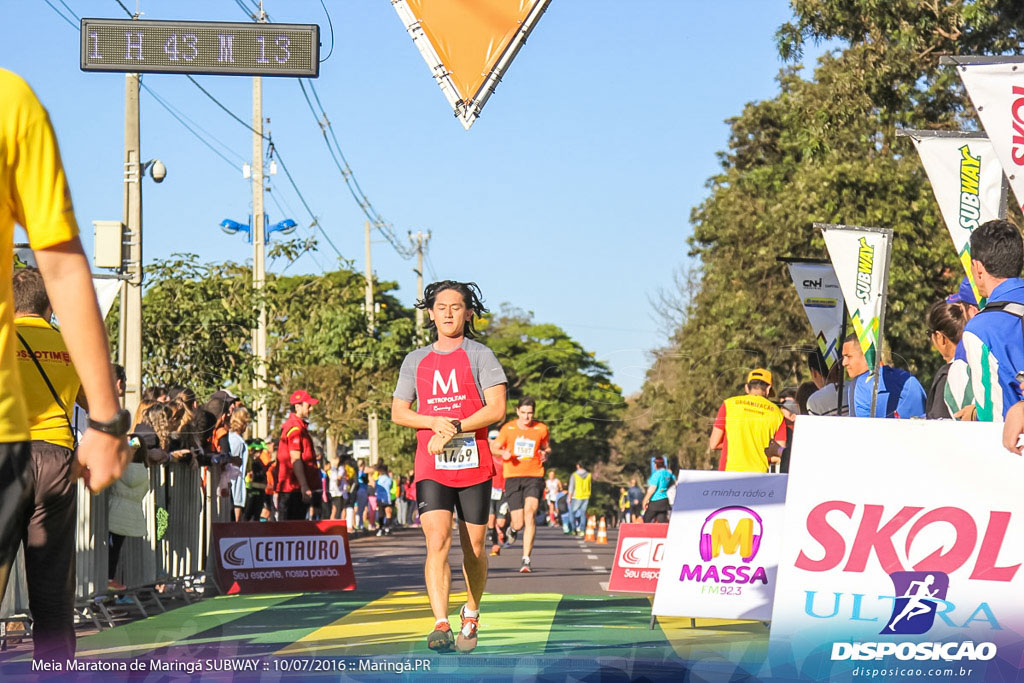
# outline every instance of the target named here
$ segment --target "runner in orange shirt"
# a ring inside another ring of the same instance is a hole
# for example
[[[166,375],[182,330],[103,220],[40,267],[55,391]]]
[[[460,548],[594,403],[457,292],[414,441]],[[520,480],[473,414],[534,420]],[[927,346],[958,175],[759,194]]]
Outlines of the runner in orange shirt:
[[[531,398],[522,398],[517,409],[517,420],[504,424],[494,442],[496,452],[504,458],[505,496],[508,503],[511,517],[511,528],[507,535],[512,543],[519,531],[525,528],[523,539],[523,555],[520,573],[532,572],[530,558],[536,533],[536,517],[539,503],[544,491],[544,463],[551,452],[548,427],[542,423],[534,421],[535,401]]]

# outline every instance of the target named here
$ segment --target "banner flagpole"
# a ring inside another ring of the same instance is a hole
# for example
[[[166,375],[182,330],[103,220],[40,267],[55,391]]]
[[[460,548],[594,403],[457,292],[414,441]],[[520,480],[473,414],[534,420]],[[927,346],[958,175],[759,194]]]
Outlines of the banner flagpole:
[[[845,339],[847,335],[847,320],[849,313],[844,297],[843,306],[843,313],[840,338],[839,337],[840,365],[838,383],[837,416],[843,416],[843,412],[842,407],[843,401],[844,381],[845,371],[842,367],[842,348],[845,343]]]
[[[881,296],[877,342],[878,346],[875,359],[875,376],[872,397],[870,417],[874,417],[876,408],[882,362],[882,349],[884,337],[885,313],[886,315],[888,280],[891,256],[892,237],[893,233],[891,229],[882,229],[886,247],[885,262],[884,269],[882,273]]]

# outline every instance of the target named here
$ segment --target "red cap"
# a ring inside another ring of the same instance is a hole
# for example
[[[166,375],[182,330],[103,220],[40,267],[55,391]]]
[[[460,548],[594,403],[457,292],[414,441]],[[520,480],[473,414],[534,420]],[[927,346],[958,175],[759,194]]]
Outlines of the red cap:
[[[290,396],[290,404],[295,405],[301,403],[306,403],[311,405],[315,405],[319,403],[319,400],[314,398],[305,390],[297,390]]]

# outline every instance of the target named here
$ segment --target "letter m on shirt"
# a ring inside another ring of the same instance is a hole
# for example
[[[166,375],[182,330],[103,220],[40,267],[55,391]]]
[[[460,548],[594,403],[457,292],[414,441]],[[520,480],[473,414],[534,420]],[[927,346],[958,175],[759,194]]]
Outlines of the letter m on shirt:
[[[432,391],[433,395],[458,393],[459,389],[456,377],[456,370],[452,368],[446,381],[442,376],[440,370],[436,369],[434,371],[432,386]]]

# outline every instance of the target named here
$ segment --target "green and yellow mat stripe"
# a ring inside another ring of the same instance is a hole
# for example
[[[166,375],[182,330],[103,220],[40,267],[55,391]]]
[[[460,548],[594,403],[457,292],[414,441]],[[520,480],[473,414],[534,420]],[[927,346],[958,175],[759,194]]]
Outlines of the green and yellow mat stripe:
[[[409,591],[379,593],[343,592],[215,597],[78,639],[78,658],[219,659],[247,657],[344,658],[363,657],[430,658],[457,674],[469,672],[475,662],[486,670],[505,664],[524,674],[531,667],[540,672],[594,666],[597,661],[619,661],[628,674],[631,664],[655,671],[678,672],[694,662],[719,662],[724,668],[756,670],[766,655],[767,628],[759,622],[702,619],[658,618],[650,629],[651,601],[649,597],[588,596],[545,593],[485,594],[478,647],[472,655],[437,655],[426,648],[426,635],[434,624],[425,593]],[[457,609],[464,603],[465,593],[450,596],[452,627],[458,629]]]

